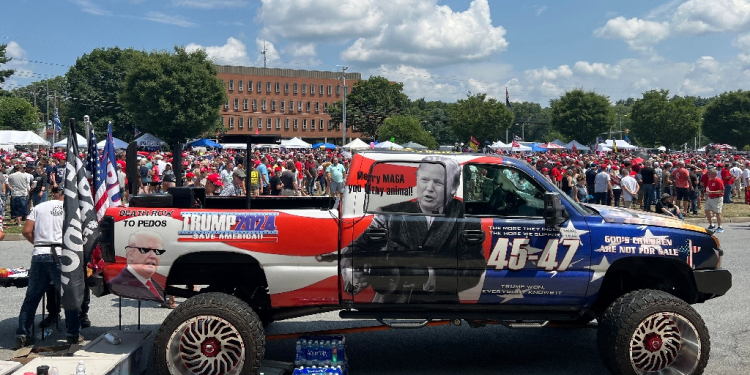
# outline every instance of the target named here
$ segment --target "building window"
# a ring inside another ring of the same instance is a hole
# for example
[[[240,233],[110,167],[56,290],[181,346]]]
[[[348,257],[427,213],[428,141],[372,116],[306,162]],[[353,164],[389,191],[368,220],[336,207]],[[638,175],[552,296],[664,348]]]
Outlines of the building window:
[[[227,100],[225,103],[224,108],[226,111],[229,107],[229,100],[227,98]]]
[[[280,93],[280,84],[281,83],[277,82],[275,84],[275,91],[276,93]]]
[[[328,120],[328,130],[330,131],[332,128],[332,120]]]
[[[294,112],[294,101],[290,100],[289,103],[289,109],[290,113],[293,112]]]
[[[303,119],[302,122],[302,129],[305,130],[307,129],[307,119]]]
[[[298,85],[299,84],[295,83],[293,85],[293,93],[296,94],[298,93]]]
[[[263,125],[262,117],[258,117],[260,118],[257,118],[257,123],[256,121],[257,127],[258,129],[262,131]]]
[[[267,118],[267,129],[272,129],[272,118]]]
[[[267,100],[265,99],[263,99],[262,104],[262,111],[267,111]]]
[[[319,130],[324,130],[324,122],[321,118],[321,120],[319,120]]]
[[[230,117],[229,120],[229,128],[232,129],[234,128],[234,117]]]
[[[233,107],[235,111],[239,109],[239,100],[240,99],[236,98],[234,100],[234,105]]]
[[[289,84],[288,82],[284,84],[284,93],[287,93],[288,95],[289,91]]]
[[[240,80],[238,82],[238,91],[241,92],[243,91],[243,82],[244,81]]]
[[[234,80],[229,80],[229,91],[233,91],[234,89]]]
[[[316,101],[315,104],[315,112],[318,113],[319,113],[319,102]]]
[[[281,120],[280,118],[276,118],[276,129],[280,129],[281,127]]]
[[[298,129],[298,119],[295,118],[293,121],[293,129],[296,130]]]
[[[247,81],[247,92],[249,93],[253,92],[253,85],[252,81]]]
[[[306,106],[306,111],[309,113],[311,110],[311,102],[309,101],[307,101]]]
[[[339,96],[340,94],[341,85],[337,85],[336,88],[336,95]]]
[[[272,109],[270,110],[275,111],[276,111],[276,100],[272,100]]]
[[[298,101],[298,110],[297,110],[300,114],[303,110],[303,101]]]
[[[247,126],[248,130],[251,130],[253,127],[253,118],[251,117],[249,118],[248,119]],[[250,87],[251,87],[251,85],[247,86]]]
[[[316,87],[315,84],[311,84],[310,87],[310,93],[311,95],[315,95],[316,91]]]
[[[321,84],[319,86],[319,91],[320,95],[323,95],[324,93],[324,86],[325,85]]]
[[[342,124],[338,123],[336,125],[336,130],[341,130],[341,125]]]
[[[328,113],[328,102],[325,102],[324,105],[324,113]]]
[[[238,129],[243,129],[243,123],[244,121],[242,117],[239,117],[238,120]]]
[[[289,127],[289,118],[286,118],[285,121],[285,129],[287,129],[288,131]]]
[[[257,99],[253,99],[252,104],[252,108],[253,112],[256,112],[258,107],[257,106],[258,102],[257,104]]]
[[[221,118],[220,123],[223,128],[225,125],[225,121],[224,116],[221,116]]]
[[[266,91],[267,93],[271,93],[272,89],[272,83],[269,81],[266,86]]]
[[[243,102],[243,110],[246,111],[248,110],[248,101],[249,101],[248,99],[244,99]]]
[[[280,103],[280,109],[282,113],[285,111],[285,103],[286,103],[283,99]]]
[[[311,131],[315,131],[316,129],[316,121],[315,119],[311,119]]]
[[[262,92],[262,83],[261,81],[257,81],[257,92],[260,93]]]
[[[327,94],[330,95],[332,94],[332,85],[328,85],[327,87],[328,91],[327,89]]]
[[[302,84],[302,94],[305,94],[307,90],[307,84]]]

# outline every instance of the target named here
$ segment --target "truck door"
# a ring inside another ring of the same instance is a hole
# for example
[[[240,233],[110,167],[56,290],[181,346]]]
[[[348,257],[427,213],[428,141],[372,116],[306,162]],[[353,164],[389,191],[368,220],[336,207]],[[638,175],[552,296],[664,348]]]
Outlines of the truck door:
[[[349,293],[355,304],[371,304],[455,303],[457,299],[456,278],[457,259],[455,245],[458,236],[457,219],[461,205],[454,197],[458,185],[448,178],[449,170],[445,163],[451,163],[454,176],[461,172],[455,160],[442,157],[427,157],[433,160],[376,162],[372,165],[365,188],[365,213],[373,216],[365,216],[371,221],[366,229],[346,248],[342,250],[342,276],[345,293]]]
[[[474,238],[475,228],[478,222],[483,235],[482,246],[485,264],[470,262],[459,258],[459,296],[462,303],[538,305],[553,303],[557,305],[576,305],[581,303],[585,295],[588,282],[590,254],[588,228],[582,216],[570,211],[570,219],[560,228],[546,228],[543,217],[545,193],[554,189],[548,181],[539,180],[519,168],[505,164],[474,164],[468,163],[463,166],[464,173],[463,198],[465,215],[457,220],[471,228],[464,231],[464,241]],[[461,275],[476,277],[480,274],[477,281],[462,279]],[[566,201],[566,210],[574,211]]]

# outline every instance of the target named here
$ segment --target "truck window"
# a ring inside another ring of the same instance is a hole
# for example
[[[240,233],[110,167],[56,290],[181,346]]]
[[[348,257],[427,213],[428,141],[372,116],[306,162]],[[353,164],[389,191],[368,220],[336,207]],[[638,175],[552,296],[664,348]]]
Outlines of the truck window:
[[[365,212],[377,214],[387,213],[392,214],[396,213],[410,215],[444,216],[444,209],[447,203],[452,201],[455,190],[451,188],[453,184],[448,184],[446,180],[446,167],[443,162],[432,160],[424,160],[419,162],[407,161],[396,161],[380,162],[373,164],[366,178],[367,182],[364,187],[365,197]]]
[[[463,168],[464,179],[463,192],[466,216],[496,216],[519,217],[543,217],[545,189],[535,180],[522,171],[505,165],[466,164]]]

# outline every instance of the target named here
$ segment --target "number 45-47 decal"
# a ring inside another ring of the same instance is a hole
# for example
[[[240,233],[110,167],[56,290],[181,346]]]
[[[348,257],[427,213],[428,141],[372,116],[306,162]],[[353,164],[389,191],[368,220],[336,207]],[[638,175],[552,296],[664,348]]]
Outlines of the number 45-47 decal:
[[[565,255],[560,263],[557,262],[557,255],[559,246],[561,241],[558,239],[549,239],[541,255],[537,254],[530,255],[527,246],[529,243],[529,238],[514,238],[511,245],[510,257],[508,257],[508,250],[510,242],[510,238],[499,238],[493,249],[488,261],[488,266],[493,266],[498,270],[502,270],[506,267],[511,270],[522,270],[526,265],[527,261],[537,261],[537,268],[542,268],[548,271],[556,271],[561,272],[566,270],[570,265],[581,243],[579,239],[566,239],[562,240],[562,245],[568,248]]]

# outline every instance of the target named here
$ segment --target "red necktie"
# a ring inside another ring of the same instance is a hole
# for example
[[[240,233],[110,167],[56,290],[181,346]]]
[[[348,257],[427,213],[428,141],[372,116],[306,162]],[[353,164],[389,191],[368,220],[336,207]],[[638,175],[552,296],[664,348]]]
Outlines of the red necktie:
[[[157,297],[159,301],[164,301],[164,299],[161,295],[156,289],[150,279],[146,283],[146,285],[153,294]]]

